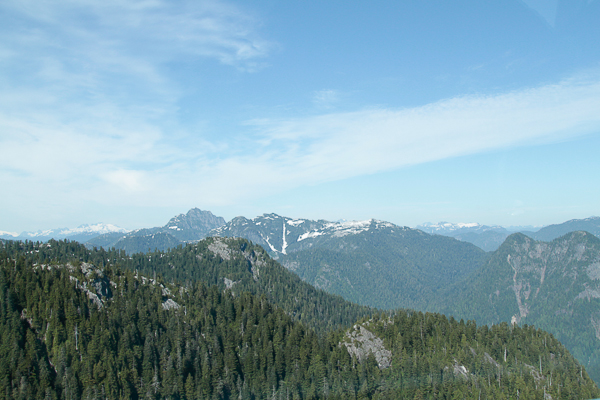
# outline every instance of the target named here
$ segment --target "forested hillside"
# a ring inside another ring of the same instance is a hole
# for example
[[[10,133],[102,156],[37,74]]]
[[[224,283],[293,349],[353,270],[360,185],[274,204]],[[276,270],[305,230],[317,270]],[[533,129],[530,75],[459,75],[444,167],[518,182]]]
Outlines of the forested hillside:
[[[588,369],[596,382],[600,381],[600,239],[587,232],[572,232],[549,243],[536,241],[522,234],[512,234],[482,268],[464,281],[451,287],[444,295],[432,300],[429,304],[423,304],[424,308],[467,319],[474,319],[479,323],[487,324],[513,321],[522,324],[533,324],[554,334]]]
[[[549,334],[533,328],[504,325],[476,327],[474,323],[450,320],[441,315],[399,311],[391,315],[375,315],[349,328],[340,328],[321,336],[294,320],[266,298],[190,280],[182,286],[169,283],[159,276],[155,279],[118,266],[122,259],[105,257],[119,254],[86,250],[74,243],[55,242],[48,244],[5,242],[0,247],[0,398],[11,399],[121,399],[162,398],[185,399],[388,399],[392,398],[479,399],[519,398],[524,399],[593,398],[600,393],[585,371],[560,343]],[[258,272],[263,278],[269,271],[264,268]]]
[[[360,304],[381,308],[413,307],[430,298],[441,288],[461,279],[481,266],[488,256],[484,251],[471,244],[447,237],[427,234],[419,230],[398,226],[388,222],[374,220],[345,222],[334,222],[293,219],[273,214],[266,214],[251,220],[241,217],[236,218],[229,223],[212,231],[211,235],[246,238],[262,246],[285,267],[293,271],[310,284]]]
[[[168,252],[153,252],[128,256],[123,250],[99,250],[89,249],[76,242],[50,241],[46,247],[39,247],[34,251],[32,241],[22,245],[28,249],[32,262],[43,263],[50,259],[65,263],[73,258],[99,266],[114,265],[149,276],[162,275],[168,282],[175,281],[186,284],[201,280],[209,285],[216,285],[221,289],[230,288],[233,293],[249,292],[253,294],[264,295],[272,303],[282,308],[294,319],[304,323],[320,333],[342,326],[349,326],[362,317],[372,315],[376,310],[349,302],[340,297],[314,288],[270,258],[261,246],[254,245],[245,239],[223,238],[208,238],[197,243],[179,247]],[[9,246],[9,251],[21,252],[20,247],[13,245]]]

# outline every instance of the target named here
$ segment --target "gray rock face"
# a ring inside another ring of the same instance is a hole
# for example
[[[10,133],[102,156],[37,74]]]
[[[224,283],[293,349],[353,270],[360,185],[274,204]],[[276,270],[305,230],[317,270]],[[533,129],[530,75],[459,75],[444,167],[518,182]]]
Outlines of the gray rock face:
[[[181,240],[187,241],[192,240],[192,241],[199,240],[206,236],[210,230],[220,227],[226,223],[222,217],[215,216],[209,211],[204,211],[197,208],[193,208],[186,213],[188,214],[180,214],[172,218],[162,229]]]
[[[231,250],[230,250],[226,240],[219,238],[215,238],[213,242],[207,248],[216,255],[220,256],[224,260],[231,260]]]
[[[169,298],[162,303],[162,307],[164,310],[179,309],[181,306],[173,300]]]
[[[343,343],[346,347],[350,355],[355,355],[359,362],[362,362],[367,359],[369,355],[373,354],[377,362],[380,369],[388,368],[391,364],[391,359],[392,355],[391,351],[387,350],[383,344],[383,340],[378,337],[361,325],[354,325],[353,329],[346,333],[346,341]]]

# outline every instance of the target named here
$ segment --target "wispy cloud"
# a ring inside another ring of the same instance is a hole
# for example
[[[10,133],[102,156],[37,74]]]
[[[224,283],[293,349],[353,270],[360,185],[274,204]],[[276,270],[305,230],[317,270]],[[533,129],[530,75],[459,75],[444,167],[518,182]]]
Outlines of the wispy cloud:
[[[252,120],[240,128],[240,133],[210,142],[175,121],[180,92],[164,69],[168,61],[189,57],[211,58],[244,71],[259,68],[271,45],[255,32],[256,21],[232,6],[218,2],[183,2],[174,7],[170,1],[49,1],[9,0],[0,5],[16,22],[0,28],[0,184],[13,190],[3,198],[2,207],[28,211],[45,204],[44,212],[62,207],[73,211],[83,203],[162,206],[195,205],[206,207],[236,203],[290,188],[333,181],[462,155],[562,139],[600,131],[600,78],[596,75],[569,79],[555,84],[492,95],[456,97],[413,108],[370,108],[337,114],[327,108],[339,99],[338,91],[325,90],[314,93],[314,102],[321,107],[321,114],[312,117]]]
[[[210,175],[219,178],[211,183],[218,187],[222,196],[236,198],[258,190],[261,186],[268,191],[319,183],[395,169],[410,165],[517,146],[532,145],[558,140],[568,140],[577,136],[600,131],[600,79],[587,77],[570,79],[556,84],[490,96],[470,96],[447,99],[420,107],[405,109],[367,109],[354,112],[325,114],[313,117],[282,120],[266,120],[254,121],[256,130],[259,134],[254,149],[246,148],[249,155],[245,157],[236,156],[212,165]],[[253,177],[247,188],[243,183],[228,187],[241,171]]]
[[[331,89],[326,89],[315,92],[313,99],[313,103],[319,108],[328,109],[334,106],[340,99],[340,95],[338,91]]]
[[[206,207],[233,204],[298,186],[315,184],[400,168],[406,166],[497,149],[555,141],[600,131],[600,78],[572,78],[556,84],[490,96],[470,96],[447,99],[420,107],[401,109],[374,108],[344,113],[332,113],[303,118],[252,121],[245,135],[213,143],[188,144],[184,147],[168,140],[160,130],[142,117],[136,120],[137,130],[125,124],[101,128],[109,134],[84,134],[83,125],[50,126],[26,124],[19,120],[0,119],[0,124],[22,132],[24,140],[2,140],[7,157],[2,159],[2,179],[25,182],[21,200],[26,201],[40,188],[52,193],[57,199],[70,197],[109,204],[140,204],[160,206],[195,203]],[[14,168],[25,172],[20,176],[15,175]]]

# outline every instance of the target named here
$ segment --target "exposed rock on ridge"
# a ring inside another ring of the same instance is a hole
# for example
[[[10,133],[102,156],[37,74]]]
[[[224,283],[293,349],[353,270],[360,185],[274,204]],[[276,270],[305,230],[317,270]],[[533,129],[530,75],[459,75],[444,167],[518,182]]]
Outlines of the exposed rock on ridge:
[[[380,369],[388,368],[391,364],[392,353],[386,349],[381,339],[368,330],[362,325],[354,325],[354,327],[346,333],[346,341],[343,343],[346,347],[350,355],[354,355],[360,363],[367,359],[369,355],[373,354],[377,362]]]

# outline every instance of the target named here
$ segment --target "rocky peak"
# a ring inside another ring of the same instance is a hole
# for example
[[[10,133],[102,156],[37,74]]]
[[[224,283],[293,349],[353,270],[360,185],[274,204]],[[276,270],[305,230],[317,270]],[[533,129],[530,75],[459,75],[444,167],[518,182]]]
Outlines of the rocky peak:
[[[165,229],[182,230],[193,230],[206,232],[219,227],[226,223],[224,219],[216,216],[209,211],[204,211],[197,208],[192,208],[185,214],[180,214],[172,218],[164,227]]]

